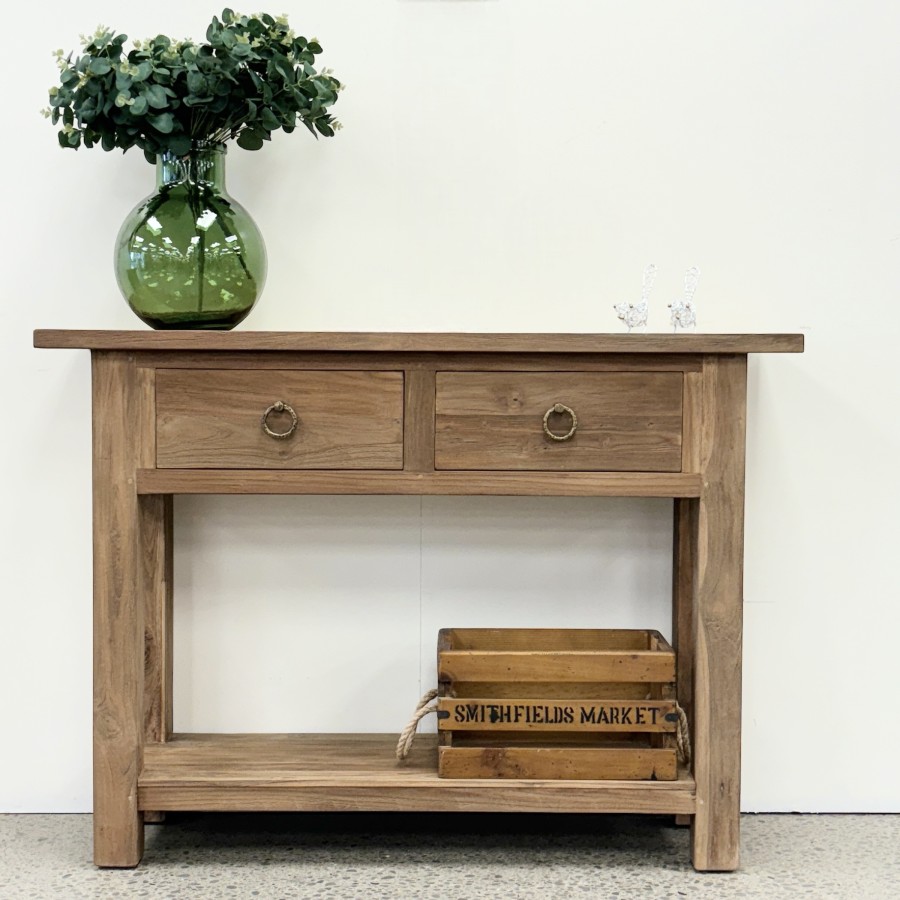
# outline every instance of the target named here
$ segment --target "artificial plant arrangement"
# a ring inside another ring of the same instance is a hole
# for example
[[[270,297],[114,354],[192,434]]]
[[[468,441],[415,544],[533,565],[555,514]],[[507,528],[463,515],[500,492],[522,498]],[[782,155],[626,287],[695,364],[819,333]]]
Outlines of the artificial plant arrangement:
[[[81,53],[56,51],[60,72],[59,85],[49,88],[50,105],[46,112],[54,125],[62,123],[58,136],[61,147],[71,148],[101,146],[104,150],[140,148],[152,164],[163,152],[184,157],[197,142],[220,143],[233,139],[244,149],[257,150],[279,129],[289,133],[301,122],[315,135],[332,136],[341,125],[329,114],[342,86],[328,68],[317,71],[313,63],[323,49],[318,42],[295,34],[285,16],[274,17],[268,14],[241,15],[225,8],[220,19],[214,16],[206,32],[206,43],[172,39],[164,35],[133,43],[132,49],[126,50],[127,36],[102,26],[91,36],[84,38]]]
[[[242,15],[226,9],[208,25],[205,44],[160,35],[127,48],[128,36],[103,27],[84,39],[79,54],[56,51],[60,83],[50,89],[50,107],[44,112],[59,129],[59,144],[65,148],[141,149],[147,160],[157,165],[157,190],[133,210],[120,229],[116,244],[116,279],[134,313],[154,328],[231,328],[248,314],[262,290],[268,264],[261,234],[249,214],[224,189],[224,163],[227,142],[233,141],[246,150],[258,150],[278,129],[291,133],[301,123],[315,136],[332,136],[340,126],[329,111],[343,86],[328,69],[316,70],[315,57],[323,51],[318,41],[295,34],[285,16]]]

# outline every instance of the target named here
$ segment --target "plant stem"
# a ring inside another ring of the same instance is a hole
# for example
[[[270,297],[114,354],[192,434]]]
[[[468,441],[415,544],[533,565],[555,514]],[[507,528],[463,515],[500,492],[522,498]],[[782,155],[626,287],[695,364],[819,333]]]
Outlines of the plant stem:
[[[198,313],[203,311],[205,280],[205,231],[197,225],[200,213],[199,208],[200,204],[199,187],[193,182],[193,173],[189,173],[185,186],[188,196],[188,200],[195,226],[195,232],[199,239],[198,244]]]
[[[235,235],[228,225],[227,220],[223,213],[220,203],[227,205],[227,201],[212,195],[207,200],[207,204],[216,214],[218,223],[223,235],[226,239]],[[242,249],[237,249],[236,255],[240,265],[247,277],[252,282],[254,279],[245,262]]]

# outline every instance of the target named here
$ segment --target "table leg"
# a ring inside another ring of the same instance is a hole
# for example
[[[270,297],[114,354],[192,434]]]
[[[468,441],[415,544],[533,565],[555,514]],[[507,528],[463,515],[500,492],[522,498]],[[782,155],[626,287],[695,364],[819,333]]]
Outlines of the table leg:
[[[699,502],[692,498],[676,498],[674,502],[673,606],[672,642],[676,652],[676,697],[680,706],[685,710],[693,741],[693,681],[694,659],[693,618],[694,588],[696,572],[696,547],[698,511]],[[688,814],[675,815],[675,825],[688,826],[692,824],[693,816]]]
[[[137,782],[142,758],[144,637],[142,604],[137,589],[139,574],[139,529],[138,500],[135,489],[136,447],[139,435],[141,399],[134,360],[123,352],[95,352],[92,359],[93,431],[94,662],[94,861],[98,866],[129,867],[139,864],[143,849],[143,821],[137,805]]]
[[[694,773],[696,781],[697,807],[692,829],[692,857],[695,868],[702,871],[730,871],[739,867],[742,613],[746,356],[706,357],[703,368],[701,470],[704,474],[703,491],[698,507],[695,553],[696,559],[693,618],[694,654]]]
[[[172,640],[173,636],[172,593],[172,495],[153,495],[139,497],[141,548],[140,592],[144,605],[144,744],[163,743],[170,739],[173,727],[172,684]],[[157,823],[164,821],[165,814],[159,811],[143,810],[143,821]]]

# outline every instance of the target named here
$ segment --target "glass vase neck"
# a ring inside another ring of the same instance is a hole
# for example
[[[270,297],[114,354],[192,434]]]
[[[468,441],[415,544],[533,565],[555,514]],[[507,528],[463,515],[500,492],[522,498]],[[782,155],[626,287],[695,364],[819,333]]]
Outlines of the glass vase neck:
[[[157,191],[184,183],[207,187],[218,192],[225,191],[225,156],[228,148],[223,143],[196,142],[186,155],[180,157],[170,152],[165,152],[157,157]]]

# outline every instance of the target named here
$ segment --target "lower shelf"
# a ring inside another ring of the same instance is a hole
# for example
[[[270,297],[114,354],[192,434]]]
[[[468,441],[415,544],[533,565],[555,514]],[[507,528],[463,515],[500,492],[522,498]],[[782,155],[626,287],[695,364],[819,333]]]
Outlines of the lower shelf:
[[[394,757],[397,736],[364,734],[258,735],[175,735],[168,743],[146,745],[143,769],[139,779],[138,804],[143,810],[224,811],[580,812],[611,813],[688,814],[695,813],[695,781],[684,769],[675,781],[597,781],[482,779],[442,779],[437,776],[437,736],[419,735],[407,760],[399,764]]]

